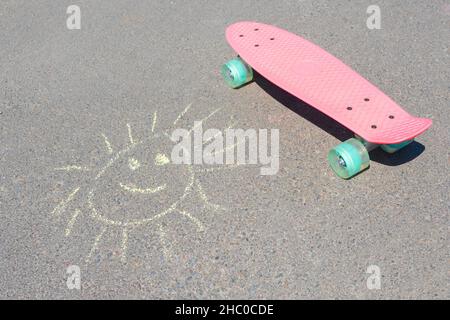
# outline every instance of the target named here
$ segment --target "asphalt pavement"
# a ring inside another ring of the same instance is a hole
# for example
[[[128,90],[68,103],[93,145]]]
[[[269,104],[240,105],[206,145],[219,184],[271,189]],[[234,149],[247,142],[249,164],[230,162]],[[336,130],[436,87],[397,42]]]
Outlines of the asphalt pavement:
[[[450,2],[441,0],[298,1],[160,1],[100,0],[54,1],[2,0],[0,8],[0,298],[74,299],[103,298],[198,299],[428,299],[449,298],[449,124],[450,74],[449,70]],[[408,147],[391,156],[378,149],[372,152],[370,169],[350,180],[338,179],[328,166],[326,158],[329,149],[352,134],[256,74],[256,81],[236,91],[227,87],[220,75],[220,65],[236,55],[225,41],[225,27],[243,19],[276,25],[311,40],[344,61],[414,115],[433,118],[433,126]],[[203,128],[279,129],[279,169],[276,175],[261,175],[261,165],[176,165],[169,161],[173,143],[166,137],[176,129],[190,129],[201,119]],[[68,6],[77,5],[81,11],[80,29],[67,29]],[[369,29],[367,23],[371,4],[380,7],[380,29]],[[81,289],[72,276],[79,267]]]

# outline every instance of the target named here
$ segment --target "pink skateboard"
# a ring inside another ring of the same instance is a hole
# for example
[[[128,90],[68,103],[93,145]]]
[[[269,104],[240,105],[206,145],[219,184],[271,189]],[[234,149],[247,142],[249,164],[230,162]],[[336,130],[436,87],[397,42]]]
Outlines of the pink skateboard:
[[[355,133],[355,137],[340,144],[331,150],[328,155],[328,161],[333,170],[342,178],[349,178],[369,167],[369,157],[368,152],[378,146],[387,152],[392,153],[402,148],[430,127],[432,123],[431,119],[415,117],[409,114],[376,87],[334,56],[310,42],[296,35],[273,26],[254,22],[239,22],[228,27],[226,31],[226,39],[239,56],[222,66],[222,74],[227,83],[233,88],[237,88],[251,81],[253,77],[253,69],[279,87],[302,100],[335,120]]]

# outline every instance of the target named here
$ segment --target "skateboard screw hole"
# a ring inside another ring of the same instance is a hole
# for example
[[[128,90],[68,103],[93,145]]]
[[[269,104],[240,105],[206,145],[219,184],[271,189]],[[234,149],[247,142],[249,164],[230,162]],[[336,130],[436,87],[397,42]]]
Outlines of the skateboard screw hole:
[[[259,31],[259,29],[257,28],[255,28],[254,31]]]
[[[369,98],[365,98],[365,99],[363,100],[367,102],[371,100]]]
[[[256,44],[253,46],[258,47],[259,47],[259,44]]]
[[[238,36],[240,37],[244,37],[244,35],[242,34],[240,35]]]
[[[376,125],[372,125],[371,127],[372,129],[376,129],[378,127]]]
[[[390,114],[389,119],[394,119],[395,118],[392,114],[391,116]]]
[[[347,110],[350,110],[348,111],[352,110],[352,107],[347,107]]]
[[[275,38],[270,38],[270,40],[275,40]]]

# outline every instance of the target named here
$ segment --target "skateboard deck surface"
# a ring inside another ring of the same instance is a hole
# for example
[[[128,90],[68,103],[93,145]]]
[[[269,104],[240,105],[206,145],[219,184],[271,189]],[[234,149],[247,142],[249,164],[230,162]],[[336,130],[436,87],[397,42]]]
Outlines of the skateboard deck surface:
[[[255,22],[240,22],[227,27],[226,36],[228,42],[244,61],[260,74],[276,85],[314,107],[329,116],[369,142],[379,144],[394,144],[409,140],[419,135],[429,128],[432,122],[430,119],[414,117],[404,110],[380,90],[334,56],[312,43],[296,35],[277,27]]]

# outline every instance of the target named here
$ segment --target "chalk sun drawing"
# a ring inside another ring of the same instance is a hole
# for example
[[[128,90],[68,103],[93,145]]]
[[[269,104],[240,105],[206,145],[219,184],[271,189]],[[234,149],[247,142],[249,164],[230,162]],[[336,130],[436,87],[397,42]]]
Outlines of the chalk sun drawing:
[[[169,242],[162,219],[169,214],[176,214],[185,221],[190,221],[198,232],[202,232],[206,229],[201,221],[184,207],[184,202],[189,195],[194,194],[204,206],[214,211],[225,209],[220,205],[211,203],[198,178],[199,173],[215,171],[216,168],[197,168],[191,165],[176,165],[171,163],[169,157],[173,144],[169,139],[168,130],[160,134],[156,133],[157,119],[156,111],[152,117],[151,134],[143,139],[139,140],[134,136],[131,125],[127,122],[128,145],[117,151],[104,133],[100,134],[104,141],[105,151],[110,158],[101,166],[97,168],[70,164],[55,168],[54,171],[77,172],[94,172],[93,180],[84,190],[84,198],[68,217],[67,223],[64,234],[68,238],[80,217],[88,217],[101,224],[101,230],[96,236],[86,257],[86,263],[90,262],[92,257],[99,251],[99,246],[105,234],[115,228],[120,228],[120,260],[126,263],[129,236],[132,230],[150,224],[155,224],[165,259],[172,257],[171,248],[174,245]],[[69,206],[80,198],[82,187],[76,186],[68,192],[67,196],[58,203],[51,213],[56,217],[60,217],[67,211]],[[189,104],[178,116],[173,123],[173,127],[180,121],[193,105]],[[221,109],[217,109],[202,119],[200,123],[208,119]],[[217,168],[219,170],[236,168],[236,164],[231,166]],[[124,177],[117,175],[125,169],[127,173]]]

